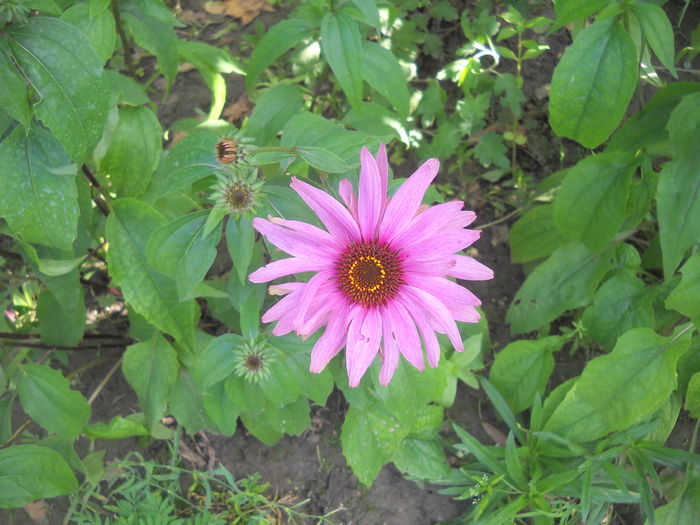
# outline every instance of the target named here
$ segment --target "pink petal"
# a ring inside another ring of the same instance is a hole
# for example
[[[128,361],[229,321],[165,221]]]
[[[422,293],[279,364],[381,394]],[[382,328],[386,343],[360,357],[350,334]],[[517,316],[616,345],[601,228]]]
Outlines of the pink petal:
[[[268,323],[278,320],[285,316],[289,316],[293,318],[298,307],[299,301],[301,296],[300,292],[297,291],[284,297],[276,303],[264,313],[260,320],[264,323]]]
[[[294,324],[296,330],[301,334],[311,335],[304,330],[305,319],[307,314],[323,283],[328,281],[332,276],[331,272],[319,272],[312,276],[300,294],[300,298],[295,316]]]
[[[346,349],[346,364],[350,387],[355,387],[359,385],[360,380],[377,354],[382,334],[382,319],[377,309],[365,309],[361,307],[357,307],[359,311],[349,325]]]
[[[344,243],[350,242],[358,239],[360,235],[358,226],[346,208],[325,192],[306,183],[292,176],[291,187],[298,193],[310,208],[314,211],[333,237],[339,239]]]
[[[480,236],[480,230],[459,229],[451,232],[438,233],[431,238],[421,240],[423,241],[404,246],[401,250],[402,254],[410,258],[433,258],[441,256],[446,257],[450,257],[455,253],[464,249],[473,244]]]
[[[345,204],[353,218],[356,222],[358,220],[357,201],[355,197],[354,190],[351,182],[346,179],[342,179],[339,184],[339,194],[345,203]]]
[[[310,371],[314,373],[320,373],[335,355],[337,355],[346,343],[348,320],[348,307],[343,305],[331,316],[329,323],[324,333],[314,346],[312,350],[310,361]]]
[[[406,282],[411,285],[431,293],[447,306],[454,305],[464,305],[477,306],[481,305],[480,299],[465,287],[443,277],[422,277],[406,276]]]
[[[267,240],[282,250],[296,257],[307,257],[312,259],[322,257],[332,257],[337,252],[332,243],[328,242],[326,238],[331,236],[321,230],[318,231],[325,233],[326,237],[310,232],[299,233],[284,227],[281,224],[272,222],[261,218],[254,218],[252,223],[254,228],[263,235],[266,236]]]
[[[456,265],[448,271],[448,275],[466,280],[491,280],[494,276],[493,270],[471,258],[467,256],[455,255]]]
[[[388,321],[391,323],[391,328],[400,350],[401,354],[418,370],[424,370],[425,366],[421,342],[416,327],[409,313],[399,301],[393,301],[387,305],[386,309]]]
[[[427,189],[437,174],[440,162],[435,159],[429,159],[400,186],[388,203],[380,228],[383,238],[390,238],[414,217]]]
[[[381,184],[381,194],[385,200],[387,195],[388,181],[388,161],[385,143],[380,145],[375,158],[376,162],[379,172]]]
[[[249,281],[256,283],[267,282],[285,276],[305,272],[318,271],[329,268],[332,264],[327,261],[311,260],[304,258],[291,257],[272,262],[260,268],[249,275]]]
[[[382,185],[379,170],[376,162],[366,147],[363,147],[360,154],[361,160],[361,165],[358,196],[358,220],[363,239],[367,241],[375,239],[377,226],[379,222],[386,194],[382,194]]]
[[[301,282],[291,282],[287,283],[283,283],[268,286],[268,291],[269,295],[286,295],[304,286],[307,283]]]
[[[399,359],[399,350],[397,342],[393,335],[391,320],[386,308],[381,313],[382,317],[383,337],[383,347],[381,352],[382,364],[379,376],[379,381],[382,386],[386,386],[390,381],[398,365]]]
[[[466,227],[476,218],[475,212],[461,211],[464,204],[460,201],[452,201],[433,206],[416,216],[397,232],[394,239],[382,239],[400,245],[411,245],[436,236],[447,231],[451,232]]]
[[[401,294],[414,301],[417,308],[423,307],[424,311],[428,312],[428,317],[436,322],[439,327],[447,334],[454,348],[458,351],[464,351],[463,342],[455,321],[446,306],[432,294],[419,288],[408,286],[403,289]]]
[[[402,267],[408,278],[415,278],[415,276],[432,276],[434,277],[443,276],[453,269],[455,263],[453,259],[444,257],[437,259],[423,259],[423,260],[413,257],[402,262]]]

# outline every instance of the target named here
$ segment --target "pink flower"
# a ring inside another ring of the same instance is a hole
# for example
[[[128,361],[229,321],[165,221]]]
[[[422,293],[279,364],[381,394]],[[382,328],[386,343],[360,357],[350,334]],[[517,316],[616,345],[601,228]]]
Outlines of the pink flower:
[[[252,273],[249,280],[260,283],[303,272],[316,272],[307,282],[291,282],[270,286],[270,294],[286,295],[262,316],[263,322],[278,321],[271,333],[281,335],[294,331],[305,338],[325,326],[325,331],[312,349],[310,369],[318,374],[345,346],[346,363],[350,386],[357,386],[378,352],[382,361],[380,384],[388,384],[398,364],[400,354],[419,371],[424,369],[423,345],[429,366],[437,367],[440,353],[436,332],[445,333],[456,350],[463,351],[463,343],[455,321],[478,322],[480,316],[475,307],[482,303],[474,294],[447,277],[469,280],[484,280],[493,278],[493,271],[471,258],[457,253],[479,239],[480,231],[464,228],[476,219],[473,211],[462,211],[463,202],[450,202],[429,207],[420,204],[439,167],[437,159],[429,159],[399,187],[391,198],[387,197],[388,169],[386,150],[382,144],[375,159],[365,147],[361,152],[361,167],[357,199],[350,181],[342,180],[338,191],[346,206],[323,191],[293,177],[291,186],[317,215],[327,231],[306,223],[276,218],[254,219],[253,226],[273,244],[293,256],[272,262]]]

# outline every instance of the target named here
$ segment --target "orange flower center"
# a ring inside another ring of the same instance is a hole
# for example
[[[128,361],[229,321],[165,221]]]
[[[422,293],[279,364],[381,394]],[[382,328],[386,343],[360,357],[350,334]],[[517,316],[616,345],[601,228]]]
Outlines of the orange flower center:
[[[374,241],[369,242],[351,243],[341,257],[337,265],[337,274],[341,289],[352,302],[368,307],[385,304],[388,300],[394,296],[402,283],[402,272],[398,252],[390,249],[386,244]]]

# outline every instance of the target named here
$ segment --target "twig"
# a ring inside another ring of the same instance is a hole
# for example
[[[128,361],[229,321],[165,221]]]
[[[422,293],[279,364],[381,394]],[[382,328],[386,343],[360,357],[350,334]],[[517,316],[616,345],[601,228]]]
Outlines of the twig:
[[[95,389],[88,399],[88,404],[91,406],[94,400],[99,394],[105,386],[109,380],[119,367],[123,359],[123,355],[119,359],[109,371],[100,383]]]
[[[133,78],[136,76],[130,50],[130,46],[127,35],[124,31],[118,0],[112,0],[111,4],[113,16],[114,16],[116,28],[121,40],[126,64],[129,75]]]
[[[491,222],[487,223],[483,225],[476,226],[475,229],[479,230],[483,230],[501,223],[506,221],[517,215],[522,212],[522,208],[517,208],[500,218]]]
[[[131,339],[124,339],[124,341],[96,344],[72,346],[60,345],[53,345],[42,343],[38,343],[23,341],[4,341],[0,340],[0,345],[14,347],[22,347],[55,350],[75,351],[96,350],[108,348],[115,348],[128,346],[135,342]]]
[[[100,192],[104,197],[104,191],[99,182],[94,176],[91,170],[86,165],[82,165],[82,170],[84,174],[92,186]],[[91,192],[93,200],[97,206],[103,214],[103,215],[108,216],[110,212],[107,202],[101,197],[92,192]],[[115,1],[111,4],[114,5]]]

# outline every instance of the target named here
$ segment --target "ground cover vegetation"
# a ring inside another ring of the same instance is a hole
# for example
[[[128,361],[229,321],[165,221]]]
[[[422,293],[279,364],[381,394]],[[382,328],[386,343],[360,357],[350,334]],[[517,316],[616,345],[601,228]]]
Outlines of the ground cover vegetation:
[[[230,436],[244,428],[266,445],[306,430],[335,387],[348,403],[339,442],[347,463],[362,484],[369,487],[385,464],[392,463],[411,480],[440,484],[442,493],[469,503],[455,523],[596,523],[635,522],[687,524],[700,522],[700,456],[695,453],[700,402],[700,171],[700,87],[696,57],[700,49],[697,3],[630,0],[499,2],[301,0],[291,5],[228,1],[208,5],[249,23],[264,9],[286,9],[270,28],[250,23],[236,54],[198,38],[208,29],[205,19],[184,20],[180,6],[156,0],[13,0],[0,2],[0,222],[2,269],[0,336],[0,508],[17,508],[48,497],[70,496],[69,518],[82,523],[110,523],[139,516],[175,523],[244,523],[310,519],[291,503],[270,501],[255,477],[238,483],[223,467],[204,473],[181,468],[176,457],[180,438],[202,431]],[[479,259],[478,229],[507,224],[511,261],[522,264],[526,276],[509,305],[480,308],[471,283],[494,276]],[[483,392],[500,423],[488,445],[445,417],[463,384]],[[209,109],[171,122],[159,117],[179,74],[195,69],[211,94]],[[134,437],[174,442],[172,460],[161,465],[137,455],[107,466],[98,443]],[[115,374],[123,374],[139,399],[140,411],[96,423],[92,404]],[[559,164],[533,170],[524,152],[539,135],[546,136]],[[561,355],[578,355],[585,366],[559,385],[551,376]],[[112,368],[86,396],[70,384],[106,361]],[[250,102],[226,114],[231,77],[242,77]],[[550,54],[552,76],[532,85],[524,71]],[[495,349],[488,326],[504,316],[511,332],[506,345]],[[461,207],[476,187],[488,203],[482,219]],[[112,315],[129,321],[114,333],[101,329]],[[685,444],[671,438],[689,421],[691,430]],[[563,35],[566,43],[554,57],[550,43]],[[75,354],[93,356],[76,366]]]

